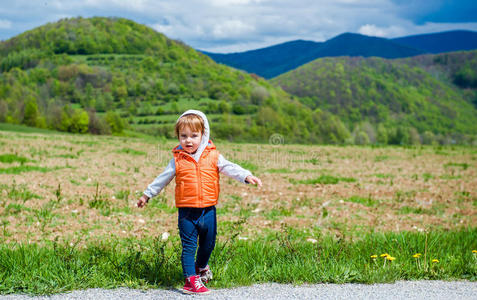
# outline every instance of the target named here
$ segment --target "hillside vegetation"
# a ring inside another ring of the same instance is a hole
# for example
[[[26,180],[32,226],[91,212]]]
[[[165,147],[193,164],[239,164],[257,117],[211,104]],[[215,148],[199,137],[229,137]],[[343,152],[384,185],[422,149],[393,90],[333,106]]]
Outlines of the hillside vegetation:
[[[451,142],[472,140],[477,132],[477,111],[475,107],[475,92],[469,87],[475,87],[477,50],[473,52],[424,56],[399,60],[387,60],[379,58],[356,58],[344,57],[319,59],[273,79],[272,82],[280,86],[286,91],[300,98],[302,102],[314,109],[319,108],[337,115],[351,128],[354,128],[353,136],[357,142],[406,143],[442,140],[446,135]]]
[[[0,44],[1,59],[0,64],[0,122],[14,123],[78,133],[121,133],[126,129],[159,136],[172,137],[175,120],[180,113],[189,108],[201,109],[208,114],[212,122],[212,137],[225,138],[233,140],[265,141],[276,132],[287,142],[317,143],[344,142],[350,134],[339,119],[329,113],[310,109],[264,80],[216,63],[208,57],[181,43],[170,39],[148,27],[120,18],[97,18],[65,19],[33,29]]]

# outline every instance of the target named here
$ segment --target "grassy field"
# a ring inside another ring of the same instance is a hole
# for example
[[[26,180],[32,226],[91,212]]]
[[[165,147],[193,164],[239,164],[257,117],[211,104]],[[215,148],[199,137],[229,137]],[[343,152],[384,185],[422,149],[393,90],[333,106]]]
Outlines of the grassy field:
[[[215,140],[220,152],[227,158],[249,169],[262,179],[264,186],[260,188],[244,185],[226,177],[221,177],[221,194],[218,207],[218,245],[210,262],[217,278],[211,283],[214,288],[270,281],[299,283],[308,282],[379,282],[403,279],[477,279],[477,257],[472,251],[477,249],[477,149],[466,147],[380,147],[235,144]],[[124,286],[141,287],[173,286],[181,284],[180,256],[173,182],[143,210],[134,205],[144,189],[167,165],[176,141],[141,138],[59,134],[47,131],[31,132],[11,126],[0,130],[0,238],[2,242],[0,258],[0,292],[48,293],[79,288]],[[167,240],[162,238],[166,232],[171,234]]]

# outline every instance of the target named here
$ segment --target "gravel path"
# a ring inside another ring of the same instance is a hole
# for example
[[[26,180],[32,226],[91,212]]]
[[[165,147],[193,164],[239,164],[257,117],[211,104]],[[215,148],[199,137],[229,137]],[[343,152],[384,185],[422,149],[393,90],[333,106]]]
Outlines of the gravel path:
[[[27,299],[93,299],[97,300],[108,299],[136,299],[140,300],[153,299],[256,299],[262,300],[267,299],[387,299],[428,299],[432,300],[445,299],[477,299],[477,282],[459,281],[455,282],[435,281],[402,281],[391,284],[376,284],[372,285],[356,284],[327,284],[305,285],[298,286],[277,284],[265,284],[229,289],[220,289],[212,291],[210,295],[192,296],[184,295],[178,290],[163,290],[159,289],[149,290],[137,290],[122,288],[110,290],[100,289],[92,289],[76,291],[45,297],[31,297],[23,295],[16,295],[0,296],[0,299],[10,299],[14,300]]]

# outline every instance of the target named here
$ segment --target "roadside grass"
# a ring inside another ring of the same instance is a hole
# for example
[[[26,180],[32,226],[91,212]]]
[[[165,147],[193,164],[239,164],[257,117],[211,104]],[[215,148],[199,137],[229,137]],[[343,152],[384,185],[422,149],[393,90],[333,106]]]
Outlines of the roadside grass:
[[[268,282],[299,284],[306,283],[367,283],[390,282],[398,280],[450,280],[463,279],[477,281],[477,254],[472,252],[477,248],[477,229],[471,228],[452,231],[381,233],[368,233],[357,239],[338,239],[332,235],[323,236],[318,232],[309,233],[286,227],[279,231],[251,240],[238,239],[239,230],[226,240],[218,242],[209,263],[214,273],[214,278],[208,285],[213,288],[233,287]],[[79,241],[54,241],[43,244],[13,243],[0,245],[0,293],[52,294],[76,289],[128,287],[135,288],[181,287],[183,283],[180,260],[180,241],[178,237],[164,239],[160,237],[139,239],[110,237],[78,247]],[[235,223],[229,228],[238,228]]]

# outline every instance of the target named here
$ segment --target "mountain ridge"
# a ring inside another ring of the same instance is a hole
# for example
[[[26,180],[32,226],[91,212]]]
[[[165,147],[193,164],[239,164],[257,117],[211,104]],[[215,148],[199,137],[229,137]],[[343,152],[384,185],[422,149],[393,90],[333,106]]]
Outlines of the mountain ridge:
[[[447,45],[454,45],[448,41],[455,32],[464,42],[459,47],[453,46],[452,51],[460,50],[477,49],[477,32],[469,31],[447,31],[447,32],[419,35],[390,39],[369,36],[353,33],[343,33],[324,42],[318,42],[298,40],[286,42],[268,47],[241,52],[226,54],[220,54],[208,52],[202,52],[216,61],[269,79],[294,69],[299,66],[318,58],[324,57],[347,56],[359,56],[368,57],[373,56],[387,58],[401,58],[436,52],[427,46],[422,49],[417,48],[421,39],[431,40],[433,44],[440,38],[445,38]],[[279,54],[282,48],[285,55]],[[424,46],[430,44],[422,42]],[[467,38],[461,37],[463,33]]]

